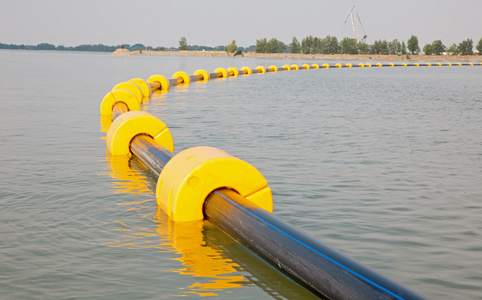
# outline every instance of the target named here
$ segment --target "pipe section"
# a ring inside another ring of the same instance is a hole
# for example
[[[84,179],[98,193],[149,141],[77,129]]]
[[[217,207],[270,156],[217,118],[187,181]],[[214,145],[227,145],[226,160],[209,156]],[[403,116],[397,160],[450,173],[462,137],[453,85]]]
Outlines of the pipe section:
[[[222,229],[232,237],[240,242],[261,258],[294,280],[319,297],[334,299],[424,299],[418,295],[395,283],[315,240],[286,223],[279,220],[270,213],[233,191],[222,187],[210,193],[204,202],[203,211],[205,218]],[[147,165],[154,174],[159,175],[173,154],[161,147],[148,135],[140,134],[133,138],[130,145],[131,152]]]
[[[391,281],[309,237],[286,223],[279,220],[269,213],[232,191],[227,189],[218,189],[210,194],[204,203],[204,213],[207,219],[224,230],[235,239],[241,242],[263,259],[298,282],[317,295],[334,299],[423,299],[422,297]]]
[[[123,102],[117,102],[114,106],[112,110],[112,120],[114,120],[118,117],[124,113],[128,112],[129,110],[128,106]]]
[[[131,140],[130,147],[131,152],[138,158],[155,174],[159,176],[161,172],[167,163],[173,156],[173,154],[164,148],[159,146],[149,135],[141,134],[136,136]]]

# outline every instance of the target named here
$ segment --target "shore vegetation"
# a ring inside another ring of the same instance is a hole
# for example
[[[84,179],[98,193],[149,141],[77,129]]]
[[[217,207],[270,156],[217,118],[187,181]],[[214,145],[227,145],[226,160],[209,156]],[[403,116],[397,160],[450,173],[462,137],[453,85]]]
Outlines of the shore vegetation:
[[[255,45],[245,47],[237,46],[234,39],[229,45],[209,46],[189,45],[186,37],[181,37],[179,41],[179,47],[155,47],[149,46],[139,43],[133,45],[125,44],[112,46],[101,44],[87,44],[76,46],[55,45],[47,43],[41,43],[36,45],[12,44],[0,43],[0,49],[27,50],[75,51],[112,52],[119,48],[131,51],[225,51],[228,55],[235,53],[236,56],[245,53],[253,52],[262,54],[275,53],[310,54],[382,55],[396,55],[409,57],[409,55],[418,55],[421,51],[417,36],[413,35],[405,42],[395,39],[391,41],[383,40],[375,40],[372,45],[364,42],[358,42],[353,38],[346,37],[339,41],[336,36],[327,36],[323,38],[310,35],[305,37],[300,41],[294,36],[290,44],[286,44],[278,39],[274,38],[269,39],[265,38],[258,39]],[[447,47],[443,43],[440,39],[425,45],[422,50],[425,55],[476,55],[482,53],[482,37],[475,46],[475,53],[474,50],[474,43],[472,39],[466,39],[457,44],[455,43]]]

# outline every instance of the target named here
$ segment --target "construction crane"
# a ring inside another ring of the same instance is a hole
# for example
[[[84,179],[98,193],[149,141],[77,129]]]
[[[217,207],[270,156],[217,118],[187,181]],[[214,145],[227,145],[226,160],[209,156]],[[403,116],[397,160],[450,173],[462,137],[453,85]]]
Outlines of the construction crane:
[[[355,6],[352,6],[349,10],[345,19],[345,23],[344,21],[345,25],[349,17],[351,20],[354,37],[357,43],[359,42],[359,36],[358,35],[356,29],[354,17],[354,15],[355,13],[363,33],[363,37],[364,38],[360,39],[360,42],[365,42],[367,37],[359,16],[355,8]]]

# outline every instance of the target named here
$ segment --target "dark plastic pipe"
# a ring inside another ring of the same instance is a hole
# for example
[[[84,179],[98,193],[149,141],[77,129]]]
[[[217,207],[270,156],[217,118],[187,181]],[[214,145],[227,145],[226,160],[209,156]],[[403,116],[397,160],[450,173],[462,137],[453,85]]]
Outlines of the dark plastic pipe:
[[[167,163],[173,156],[173,154],[157,144],[150,136],[146,135],[136,135],[132,140],[130,145],[130,149],[133,154],[138,158],[154,173],[159,176],[162,170]]]
[[[305,287],[317,295],[334,299],[423,299],[422,297],[393,282],[311,238],[288,224],[279,220],[272,215],[233,191],[226,189],[218,189],[210,194],[204,203],[204,213],[207,219],[224,230],[230,235],[245,245],[269,263],[296,280]]]
[[[149,87],[151,90],[152,91],[158,89],[162,88],[161,87],[161,86],[160,82],[156,82],[158,81],[154,82],[148,83]]]
[[[114,120],[122,114],[128,112],[129,110],[127,105],[123,102],[116,102],[112,110],[112,120]]]
[[[382,276],[309,237],[293,227],[279,220],[272,215],[233,191],[224,188],[213,191],[205,200],[203,212],[207,220],[218,226],[235,239],[239,241],[260,257],[319,297],[326,297],[332,299],[423,299],[422,297]],[[154,174],[159,175],[166,164],[174,155],[161,147],[149,135],[138,135],[131,140],[130,149]]]
[[[169,82],[170,86],[173,86],[181,84],[183,81],[183,79],[179,77],[177,78],[173,78],[169,79]]]
[[[214,72],[216,73],[210,73],[210,77],[211,79],[218,78],[222,76],[222,73],[218,72]]]
[[[203,76],[201,75],[191,75],[190,77],[191,81],[198,81],[203,80]]]

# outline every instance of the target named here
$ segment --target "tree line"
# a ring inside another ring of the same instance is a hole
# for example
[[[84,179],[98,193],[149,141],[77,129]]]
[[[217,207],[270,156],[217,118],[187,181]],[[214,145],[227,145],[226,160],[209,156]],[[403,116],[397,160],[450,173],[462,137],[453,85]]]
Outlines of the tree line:
[[[22,45],[0,43],[0,49],[26,50],[47,50],[70,51],[82,51],[105,52],[112,52],[119,48],[123,47],[131,51],[140,50],[153,50],[153,48],[149,46],[146,47],[142,44],[129,45],[127,44],[121,45],[111,46],[100,44],[87,44],[75,46],[65,46],[61,45],[57,46],[47,43],[42,43],[35,45],[28,45],[20,44]]]
[[[324,38],[320,38],[311,36],[307,36],[300,42],[294,37],[292,41],[288,46],[289,51],[292,53],[317,54],[388,54],[399,55],[406,54],[410,51],[415,54],[416,48],[412,46],[412,40],[408,40],[408,47],[403,40],[401,43],[397,38],[392,41],[378,40],[371,45],[364,42],[359,42],[355,39],[346,37],[340,41],[334,36],[327,36]],[[415,42],[418,46],[418,41]]]
[[[176,51],[180,50],[201,51],[225,51],[238,54],[244,52],[271,53],[286,53],[323,54],[385,54],[398,55],[419,54],[421,51],[417,37],[413,35],[406,42],[395,39],[391,41],[381,40],[374,41],[373,45],[362,42],[358,42],[353,38],[346,37],[339,41],[336,36],[316,37],[310,35],[304,38],[299,42],[295,36],[289,45],[275,38],[268,39],[263,38],[256,41],[256,45],[252,45],[248,47],[238,47],[234,40],[228,45],[222,45],[214,47],[194,45],[188,45],[186,37],[181,37],[178,48],[174,47],[156,47],[146,46],[140,43],[132,45],[127,44],[112,46],[101,44],[87,44],[76,46],[65,46],[61,45],[57,46],[47,43],[42,43],[35,45],[21,45],[0,43],[0,49],[31,50],[85,51],[106,52],[112,52],[122,47],[130,51],[144,50],[165,51]],[[457,44],[453,43],[450,47],[445,46],[441,40],[436,40],[429,44],[426,44],[423,48],[423,52],[428,55],[440,55],[444,53],[456,55],[473,55],[474,44],[472,39],[467,39]],[[482,37],[474,48],[480,53],[482,53]]]
[[[456,55],[474,55],[473,48],[473,43],[472,39],[467,39],[458,44],[452,44],[451,46],[447,47],[443,44],[441,40],[434,41],[430,44],[426,44],[423,49],[423,52],[428,55],[439,55],[443,53],[448,53]],[[482,54],[482,38],[476,46],[477,51]]]
[[[81,51],[104,52],[113,52],[117,49],[122,48],[132,51],[144,50],[161,51],[176,51],[180,50],[199,51],[225,51],[227,47],[223,45],[214,47],[195,45],[188,45],[186,39],[181,38],[179,47],[156,47],[148,46],[138,43],[133,45],[125,44],[112,46],[101,44],[87,44],[76,46],[68,46],[58,45],[58,46],[48,43],[41,43],[36,45],[12,44],[0,43],[0,49],[25,50],[46,50],[69,51]],[[236,50],[239,50],[243,52],[254,52],[255,46],[253,45],[248,47],[236,47]]]
[[[273,37],[269,41],[265,38],[257,40],[255,52],[260,53],[285,53],[289,52],[293,53],[314,54],[369,54],[396,55],[419,54],[420,50],[418,39],[414,34],[406,42],[395,39],[392,41],[378,40],[371,44],[356,41],[356,39],[345,37],[340,41],[334,36],[329,35],[323,38],[315,37],[310,35],[302,39],[301,44],[294,36],[289,46]],[[424,46],[423,52],[428,55],[440,55],[443,53],[458,55],[474,55],[472,39],[467,39],[458,44],[454,44],[449,47],[445,47],[440,39]],[[482,53],[482,37],[476,46],[477,52]]]
[[[247,47],[239,47],[236,45],[236,41],[234,40],[228,45],[222,45],[214,47],[203,46],[193,45],[189,45],[186,38],[185,37],[181,37],[179,41],[179,46],[178,50],[185,51],[225,51],[229,53],[252,52],[256,49],[254,45]]]

